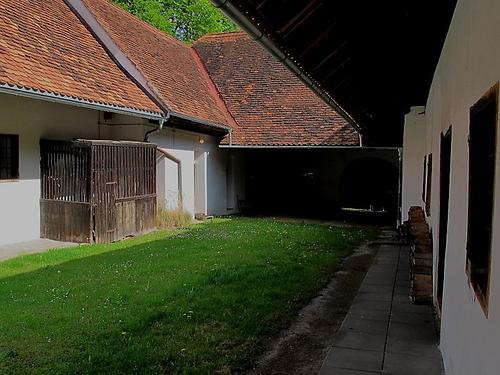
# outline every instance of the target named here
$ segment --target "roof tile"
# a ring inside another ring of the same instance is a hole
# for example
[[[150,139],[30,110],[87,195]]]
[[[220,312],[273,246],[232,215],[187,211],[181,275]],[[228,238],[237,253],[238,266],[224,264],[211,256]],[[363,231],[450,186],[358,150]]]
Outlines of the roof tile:
[[[359,145],[358,133],[339,115],[318,97],[295,76],[276,60],[256,42],[243,32],[231,32],[227,33],[209,34],[199,39],[193,46],[201,57],[212,79],[231,113],[239,125],[234,129],[233,143],[239,145],[274,145],[289,146],[312,145]]]
[[[3,0],[0,9],[0,83],[7,84],[16,87],[48,92],[99,103],[158,113],[162,112],[116,65],[97,41],[62,0],[31,1],[27,0]]]
[[[159,95],[167,106],[175,112],[209,122],[231,126],[235,124],[220,98],[218,93],[204,70],[203,64],[197,62],[197,56],[193,55],[193,50],[188,46],[174,38],[165,34],[106,0],[83,0],[86,6],[119,47],[135,65]]]

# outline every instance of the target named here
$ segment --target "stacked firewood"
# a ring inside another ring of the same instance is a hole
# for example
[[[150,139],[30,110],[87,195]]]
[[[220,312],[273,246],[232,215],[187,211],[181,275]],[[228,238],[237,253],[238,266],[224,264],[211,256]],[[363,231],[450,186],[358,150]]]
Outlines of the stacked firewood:
[[[410,252],[410,297],[413,303],[420,304],[428,304],[432,303],[432,296],[433,292],[432,277],[433,258],[432,251],[432,239],[429,231],[429,227],[426,222],[422,207],[411,207],[409,211],[409,220],[407,224],[407,228],[411,251]]]

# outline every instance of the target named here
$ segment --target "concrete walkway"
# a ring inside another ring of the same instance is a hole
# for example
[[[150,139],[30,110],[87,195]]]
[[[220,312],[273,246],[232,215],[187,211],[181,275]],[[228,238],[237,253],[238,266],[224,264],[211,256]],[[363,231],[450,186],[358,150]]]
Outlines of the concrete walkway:
[[[36,239],[31,241],[4,245],[0,245],[0,261],[15,257],[21,255],[44,252],[50,249],[78,246],[78,244],[65,242],[60,242],[47,239]]]
[[[377,374],[404,375],[443,375],[442,358],[438,347],[431,307],[414,305],[409,301],[409,250],[407,246],[395,244],[381,244],[380,249],[360,288],[327,356],[319,373],[321,375],[373,375]]]

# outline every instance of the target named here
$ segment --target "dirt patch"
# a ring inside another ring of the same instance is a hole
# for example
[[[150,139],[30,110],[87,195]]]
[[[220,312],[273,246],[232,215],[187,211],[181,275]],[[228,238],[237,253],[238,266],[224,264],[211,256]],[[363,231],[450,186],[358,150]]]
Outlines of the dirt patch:
[[[364,245],[354,251],[352,255],[345,259],[340,269],[329,283],[311,303],[301,310],[295,322],[286,330],[271,344],[270,348],[258,362],[255,368],[248,373],[253,375],[262,374],[317,374],[340,326],[378,249],[378,244],[373,243]]]

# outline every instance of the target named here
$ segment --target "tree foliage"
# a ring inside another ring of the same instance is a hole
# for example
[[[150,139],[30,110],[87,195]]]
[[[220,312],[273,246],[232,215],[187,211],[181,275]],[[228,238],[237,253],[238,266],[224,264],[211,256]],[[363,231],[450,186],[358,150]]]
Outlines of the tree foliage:
[[[218,9],[213,6],[209,0],[113,0],[119,5],[126,10],[164,32],[172,35],[185,42],[192,42],[207,33],[228,31],[236,29],[234,23],[230,20]]]

